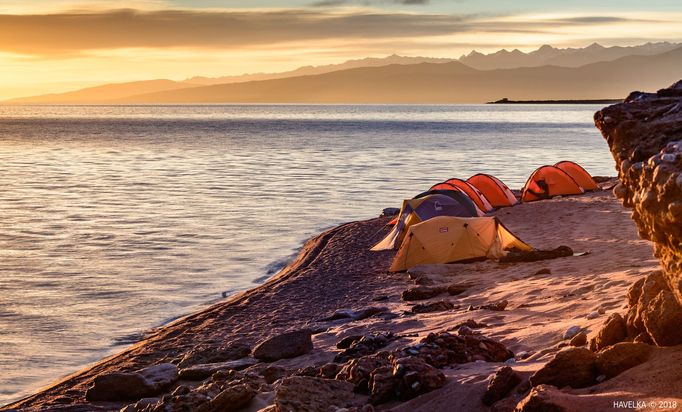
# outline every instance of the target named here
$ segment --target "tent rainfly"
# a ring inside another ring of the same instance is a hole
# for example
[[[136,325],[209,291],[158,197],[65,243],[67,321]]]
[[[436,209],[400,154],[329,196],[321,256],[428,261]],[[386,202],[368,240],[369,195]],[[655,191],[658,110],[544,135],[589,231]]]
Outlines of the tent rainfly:
[[[391,266],[390,271],[395,272],[404,271],[421,264],[442,263],[449,263],[479,258],[498,258],[504,256],[507,250],[516,249],[526,251],[534,250],[530,246],[518,238],[505,227],[496,217],[476,217],[468,218],[445,216],[439,216],[411,226],[408,230]]]

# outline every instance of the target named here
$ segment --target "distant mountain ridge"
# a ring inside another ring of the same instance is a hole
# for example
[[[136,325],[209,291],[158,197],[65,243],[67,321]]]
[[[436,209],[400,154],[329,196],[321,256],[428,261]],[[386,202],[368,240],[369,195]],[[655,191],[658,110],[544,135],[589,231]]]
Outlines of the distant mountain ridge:
[[[649,56],[664,53],[680,47],[681,43],[660,42],[656,43],[648,43],[636,46],[619,46],[605,47],[595,43],[583,48],[555,48],[549,45],[544,45],[534,51],[525,53],[517,49],[510,51],[505,49],[489,54],[484,54],[474,51],[461,57],[457,60],[475,69],[483,70],[506,69],[524,67],[536,67],[550,65],[565,67],[577,67],[598,62],[611,61],[628,56]]]
[[[396,64],[376,67],[363,67],[336,71],[328,73],[267,80],[205,86],[131,96],[115,103],[327,103],[350,104],[367,103],[386,104],[390,103],[409,104],[481,103],[507,97],[516,100],[585,100],[624,96],[632,90],[654,90],[662,84],[671,84],[682,77],[682,46],[669,52],[652,56],[628,56],[608,62],[595,63],[575,68],[551,66],[488,70],[477,70],[456,61],[445,63],[423,63],[407,65]]]
[[[509,69],[528,69],[549,66],[568,69],[577,69],[584,66],[602,62],[609,62],[628,57],[658,56],[682,47],[680,43],[659,42],[627,47],[616,46],[604,47],[596,43],[584,48],[556,48],[546,44],[528,54],[518,50],[508,51],[504,49],[487,55],[474,51],[457,59],[421,57],[411,57],[392,55],[382,58],[370,58],[351,60],[343,63],[318,66],[306,66],[290,71],[278,73],[259,73],[211,78],[198,76],[182,81],[176,81],[163,79],[110,84],[67,92],[12,99],[5,102],[12,104],[70,104],[91,103],[98,104],[137,101],[143,96],[195,96],[191,102],[197,102],[196,97],[191,90],[204,86],[238,84],[316,76],[356,69],[395,66],[412,66],[422,64],[438,65],[447,64],[457,68],[457,74],[461,76],[468,70],[469,74],[479,71],[495,71]],[[507,92],[514,85],[504,84],[497,95],[478,98],[472,101],[496,100],[505,97],[516,99],[567,99],[565,94],[559,94],[553,89],[544,90],[544,94],[520,95]],[[604,87],[589,89],[578,84],[576,99],[594,98],[599,99],[612,98],[621,94],[594,94],[594,91],[604,90]],[[222,101],[231,101],[226,95],[220,98],[229,100],[216,100],[207,96],[207,102]],[[565,71],[559,70],[557,75],[567,75]],[[529,84],[530,88],[537,89],[538,85]],[[494,84],[494,76],[488,76]],[[325,97],[321,96],[325,102],[329,100]],[[172,102],[180,102],[173,97]],[[243,101],[243,95],[237,101]],[[274,100],[280,101],[281,96]]]

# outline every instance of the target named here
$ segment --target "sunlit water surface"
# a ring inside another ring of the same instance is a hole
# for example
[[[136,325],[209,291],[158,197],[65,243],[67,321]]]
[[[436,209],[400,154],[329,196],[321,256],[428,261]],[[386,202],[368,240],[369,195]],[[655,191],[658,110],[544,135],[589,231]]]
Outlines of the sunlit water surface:
[[[513,188],[519,188],[535,167],[565,159],[577,160],[594,175],[614,175],[612,159],[591,118],[598,106],[361,106],[229,105],[221,106],[62,106],[0,107],[0,404],[12,401],[45,384],[123,348],[154,327],[219,300],[222,293],[246,289],[264,281],[290,259],[306,238],[337,223],[377,216],[383,207],[395,206],[441,180],[484,172],[496,174]]]

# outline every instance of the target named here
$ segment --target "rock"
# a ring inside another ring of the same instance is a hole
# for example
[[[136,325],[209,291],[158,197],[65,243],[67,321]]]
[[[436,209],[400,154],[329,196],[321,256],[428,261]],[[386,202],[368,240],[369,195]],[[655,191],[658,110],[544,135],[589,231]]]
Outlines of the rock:
[[[660,277],[662,281],[655,286],[662,290],[646,292],[649,276],[641,286],[641,292],[635,291],[627,296],[634,314],[628,317],[628,327],[631,335],[642,331],[642,312],[648,312],[647,320],[664,319],[677,311],[672,305],[673,301],[682,306],[682,214],[682,143],[679,126],[682,121],[682,97],[680,90],[682,83],[678,82],[668,88],[652,93],[633,93],[622,103],[605,108],[595,114],[595,123],[605,138],[614,157],[619,174],[619,179],[623,186],[621,196],[626,207],[632,208],[632,218],[636,222],[640,236],[655,243],[655,256],[660,259],[662,270]],[[671,328],[652,323],[652,330],[659,335],[651,338],[659,345],[680,344],[680,337]],[[671,292],[672,296],[666,293],[652,305],[654,297],[663,291]],[[658,311],[666,311],[667,314],[656,315]]]
[[[319,375],[324,378],[330,379],[334,379],[341,369],[341,365],[334,363],[328,363],[320,367],[320,370]]]
[[[360,392],[369,390],[368,386],[371,374],[375,370],[382,367],[391,366],[390,354],[387,352],[380,352],[375,354],[364,356],[356,359],[352,359],[343,365],[336,377],[337,380],[342,380],[350,382],[355,386],[355,390]]]
[[[402,301],[408,301],[423,300],[432,298],[436,296],[445,292],[448,288],[441,286],[417,286],[408,289],[402,292],[401,297]]]
[[[552,392],[557,389],[550,385],[540,385],[533,388],[529,394],[519,403],[514,411],[517,412],[567,412],[566,408],[552,400]]]
[[[540,275],[547,274],[551,274],[551,270],[548,268],[542,268],[534,273],[534,275]]]
[[[201,385],[195,388],[184,386],[179,386],[171,394],[163,396],[157,403],[140,409],[136,408],[136,412],[181,412],[185,411],[206,412],[235,412],[247,405],[259,390],[261,382],[249,375],[232,370],[217,372],[208,380]]]
[[[581,331],[581,332],[577,334],[571,339],[569,344],[572,346],[577,347],[585,346],[586,345],[588,340],[587,338],[587,334],[583,331]]]
[[[391,400],[397,395],[395,390],[398,380],[393,373],[393,365],[379,367],[371,372],[368,384],[368,388],[370,393],[370,404],[377,405]]]
[[[560,388],[565,386],[569,386],[573,388],[580,388],[594,385],[597,374],[596,363],[596,355],[592,352],[584,348],[579,348],[569,347],[558,352],[553,359],[530,377],[530,382],[533,387],[543,384],[549,384]]]
[[[274,401],[277,412],[301,411],[312,412],[327,412],[337,410],[343,408],[348,408],[362,405],[365,402],[353,392],[353,384],[343,381],[309,377],[294,376],[284,379],[276,392]]]
[[[478,309],[485,309],[495,311],[504,311],[505,309],[508,305],[508,301],[506,300],[502,300],[500,301],[484,305],[478,306]]]
[[[384,307],[370,307],[365,309],[356,311],[349,309],[341,309],[337,310],[331,315],[327,317],[320,320],[321,321],[331,321],[344,319],[353,320],[362,320],[388,311],[388,309]]]
[[[606,320],[596,336],[590,341],[590,349],[594,351],[599,351],[606,347],[622,341],[626,338],[627,334],[625,322],[623,318],[618,314],[614,313]]]
[[[362,338],[363,338],[363,335],[352,335],[343,338],[336,344],[336,348],[339,349],[345,349],[349,348],[352,344],[358,341]]]
[[[300,330],[285,333],[271,337],[261,342],[254,348],[253,355],[258,360],[270,362],[285,358],[293,358],[307,353],[312,351],[313,347],[310,330]]]
[[[264,379],[266,383],[271,384],[276,381],[287,375],[287,369],[283,367],[274,365],[270,365],[261,370],[261,375]]]
[[[647,332],[655,344],[659,346],[674,346],[682,343],[682,308],[675,298],[672,292],[668,290],[663,290],[650,302],[642,314],[642,319]]]
[[[452,296],[460,295],[470,288],[472,285],[468,283],[453,283],[448,286],[447,289],[448,294]]]
[[[399,400],[404,401],[411,399],[422,394],[442,387],[446,381],[445,375],[439,370],[425,362],[421,359],[416,357],[404,357],[393,360],[393,373],[396,383],[395,391]]]
[[[444,300],[426,304],[419,304],[412,307],[411,311],[414,313],[424,313],[437,312],[451,310],[454,308],[454,305],[450,302]]]
[[[453,330],[457,331],[463,326],[465,326],[471,329],[475,329],[484,328],[488,327],[488,325],[484,323],[481,323],[477,322],[473,319],[467,319],[466,321],[462,322],[459,323],[448,329],[448,331],[453,331]]]
[[[220,346],[204,345],[199,345],[186,354],[181,360],[178,365],[179,368],[185,368],[192,365],[214,363],[240,359],[249,356],[251,352],[251,347],[246,342],[237,340]]]
[[[597,354],[596,365],[599,372],[609,378],[616,376],[624,371],[647,361],[653,350],[652,346],[642,343],[621,342],[607,348]]]
[[[576,335],[581,331],[581,327],[579,326],[570,326],[566,331],[563,336],[563,340],[570,339]]]
[[[590,320],[598,318],[600,315],[598,311],[594,311],[592,312],[591,312],[585,317]]]
[[[359,339],[355,340],[342,352],[336,355],[333,362],[344,363],[350,359],[368,355],[374,353],[378,350],[388,345],[392,341],[396,339],[392,333],[376,333],[363,336]]]
[[[166,363],[145,368],[136,372],[122,373],[114,373],[96,376],[92,386],[86,391],[86,399],[89,401],[108,401],[137,400],[143,398],[152,397],[162,392],[167,389],[178,380],[178,370],[176,366],[170,363]]]
[[[597,309],[597,313],[601,315],[605,314],[606,312],[607,311],[603,308],[601,307]]]
[[[198,364],[179,370],[179,377],[184,380],[188,380],[192,381],[203,380],[209,377],[219,370],[227,370],[231,369],[236,370],[241,370],[254,365],[258,363],[259,361],[253,358],[245,358],[237,360],[205,364]]]
[[[497,370],[494,375],[492,375],[482,399],[484,404],[489,406],[508,395],[511,390],[521,382],[521,377],[508,365]]]
[[[560,246],[552,250],[541,250],[525,251],[515,250],[509,251],[507,255],[500,258],[499,262],[503,263],[526,262],[531,262],[570,256],[573,256],[573,250],[567,246]]]
[[[447,332],[442,332],[438,333],[431,333],[424,338],[419,345],[408,347],[402,349],[403,355],[415,355],[420,357],[430,364],[435,367],[442,367],[454,364],[472,362],[477,360],[481,360],[491,362],[502,362],[514,357],[514,354],[501,343],[480,335],[467,335],[463,336],[453,335]]]

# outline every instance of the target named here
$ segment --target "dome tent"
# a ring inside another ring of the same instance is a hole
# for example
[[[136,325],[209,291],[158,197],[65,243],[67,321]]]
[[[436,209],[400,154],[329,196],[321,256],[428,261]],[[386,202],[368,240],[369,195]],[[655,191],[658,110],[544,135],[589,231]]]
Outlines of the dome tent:
[[[391,265],[390,272],[404,271],[421,264],[440,263],[448,263],[468,260],[476,258],[498,258],[504,256],[507,250],[516,249],[526,251],[533,250],[530,246],[518,238],[510,231],[495,217],[478,217],[468,218],[445,216],[439,216],[410,227]]]
[[[573,195],[585,193],[583,188],[568,174],[558,167],[552,166],[541,166],[532,173],[528,179],[522,190],[522,201],[527,202],[545,199],[560,195]]]
[[[441,194],[433,194],[415,199],[404,200],[398,219],[392,231],[387,234],[384,238],[370,250],[374,251],[396,249],[399,247],[407,231],[411,226],[428,220],[438,216],[456,216],[473,217],[477,216],[477,211],[475,206],[471,200],[462,192],[456,192],[457,198]]]

